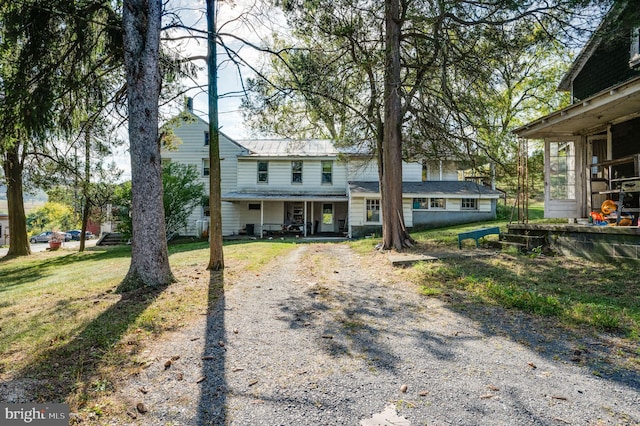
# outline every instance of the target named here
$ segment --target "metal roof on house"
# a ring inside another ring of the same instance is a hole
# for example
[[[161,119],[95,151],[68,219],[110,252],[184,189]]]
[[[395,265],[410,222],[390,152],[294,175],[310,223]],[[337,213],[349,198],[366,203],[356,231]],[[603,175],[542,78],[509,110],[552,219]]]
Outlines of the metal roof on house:
[[[224,201],[298,201],[347,201],[348,199],[346,193],[327,194],[325,193],[303,193],[277,192],[231,192],[223,194],[221,198]]]
[[[502,194],[498,191],[470,181],[426,181],[422,182],[403,182],[402,188],[404,196],[411,195],[434,195],[462,197],[495,198],[499,198]],[[352,194],[379,194],[379,186],[378,182],[350,182],[350,190]]]
[[[267,139],[263,140],[247,140],[235,141],[250,151],[250,156],[288,157],[295,156],[313,156],[317,157],[328,156],[336,156],[340,153],[336,148],[331,140],[318,140]]]

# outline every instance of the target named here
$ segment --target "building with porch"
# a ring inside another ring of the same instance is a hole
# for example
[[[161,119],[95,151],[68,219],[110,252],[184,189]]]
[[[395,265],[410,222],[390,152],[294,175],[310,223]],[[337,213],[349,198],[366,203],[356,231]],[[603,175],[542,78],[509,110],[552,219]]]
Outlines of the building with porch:
[[[296,235],[301,236],[324,235],[359,237],[381,231],[381,213],[377,163],[368,155],[340,152],[330,140],[233,140],[220,132],[220,152],[222,211],[222,231],[224,236],[245,235],[261,237],[275,235]],[[459,180],[455,161],[440,160],[429,162],[403,162],[403,205],[406,228],[430,227],[495,219],[497,200],[501,197],[501,193],[474,182]],[[208,124],[191,112],[187,103],[186,113],[191,118],[174,127],[173,132],[180,141],[174,148],[162,150],[163,161],[179,162],[196,166],[207,191],[209,187],[209,143]],[[202,236],[207,233],[209,221],[208,206],[204,205],[193,210],[186,227],[181,234]]]
[[[522,139],[544,140],[545,218],[564,218],[583,225],[591,221],[608,227],[597,232],[593,229],[574,227],[570,230],[574,235],[570,242],[581,253],[601,252],[607,256],[640,258],[638,228],[640,181],[640,51],[638,6],[632,2],[616,2],[597,30],[578,56],[560,83],[559,90],[571,91],[572,104],[527,124],[514,131]],[[558,233],[567,231],[566,227]]]

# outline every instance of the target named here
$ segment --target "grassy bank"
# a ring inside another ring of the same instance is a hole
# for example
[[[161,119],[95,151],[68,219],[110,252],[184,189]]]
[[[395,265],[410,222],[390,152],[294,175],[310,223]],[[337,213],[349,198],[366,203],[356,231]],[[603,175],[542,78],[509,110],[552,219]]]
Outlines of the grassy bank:
[[[513,250],[490,257],[449,259],[419,264],[404,271],[404,275],[418,286],[419,290],[426,296],[441,297],[455,293],[469,303],[491,304],[524,311],[543,317],[551,317],[566,327],[587,326],[596,331],[614,332],[633,342],[640,342],[640,264],[633,261],[599,263],[580,258],[548,257],[538,253],[520,254]],[[414,232],[410,235],[416,240],[416,246],[408,250],[427,254],[443,250],[458,250],[457,233],[488,226],[497,226],[506,231],[507,221],[498,221],[469,224]],[[367,253],[378,243],[380,239],[368,239],[355,242],[351,245],[362,254]],[[541,211],[529,215],[542,222]],[[498,236],[487,236],[486,241],[496,241]],[[640,366],[640,348],[635,355]],[[474,250],[472,246],[464,250]]]
[[[241,242],[225,246],[226,269],[223,283],[206,269],[209,253],[208,245],[201,243],[170,246],[170,261],[178,282],[164,289],[147,289],[124,295],[115,294],[114,290],[127,272],[130,261],[130,249],[126,247],[104,249],[96,248],[83,253],[61,251],[38,253],[27,257],[0,261],[0,378],[19,390],[23,381],[35,380],[47,384],[37,386],[26,396],[37,401],[48,402],[65,401],[71,404],[72,410],[86,410],[99,414],[113,410],[107,397],[114,381],[142,367],[136,357],[146,341],[187,324],[207,312],[208,306],[224,286],[232,285],[239,273],[248,270],[258,270],[266,263],[294,247],[290,242],[253,242],[249,244]]]

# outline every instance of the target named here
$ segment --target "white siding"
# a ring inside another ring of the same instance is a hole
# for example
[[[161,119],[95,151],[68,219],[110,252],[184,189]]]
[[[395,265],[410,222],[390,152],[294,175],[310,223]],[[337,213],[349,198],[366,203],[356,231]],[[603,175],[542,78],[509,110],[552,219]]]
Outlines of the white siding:
[[[349,181],[359,181],[376,182],[379,180],[377,163],[372,161],[356,160],[349,161],[349,170],[348,177]],[[402,165],[403,171],[403,182],[421,182],[423,166],[421,162],[414,162],[408,163],[403,161]],[[456,165],[454,162],[443,162],[442,173],[442,180],[458,180]],[[440,163],[438,162],[428,164],[427,180],[440,180]]]
[[[355,197],[351,199],[349,218],[349,224],[352,226],[363,226],[366,224],[366,220],[365,199],[360,197],[356,198]]]
[[[422,182],[422,163],[409,163],[403,162],[403,182]]]
[[[322,160],[314,159],[299,159],[303,162],[302,183],[292,183],[292,172],[291,167],[292,159],[272,159],[242,158],[238,161],[237,170],[237,190],[246,192],[269,191],[323,193],[335,194],[340,193],[344,194],[347,188],[346,167],[344,163],[328,159],[323,161],[333,161],[332,176],[332,184],[323,184],[321,180],[322,174]],[[265,160],[268,164],[268,183],[258,183],[257,174],[257,163]]]
[[[205,133],[208,129],[208,124],[199,118],[193,122],[185,123],[175,128],[174,132],[181,142],[174,151],[163,149],[161,154],[163,159],[196,166],[200,176],[199,181],[205,185],[205,193],[209,194],[209,177],[202,174],[202,168],[203,160],[208,158],[209,152],[209,146],[205,144]],[[220,134],[219,142],[221,163],[221,189],[222,193],[235,190],[237,179],[237,155],[243,151],[239,146],[227,138],[224,134]],[[222,202],[222,235],[229,235],[238,230],[236,211],[233,204]],[[187,228],[180,232],[186,235],[197,235],[198,227],[198,222],[204,220],[209,221],[208,217],[203,217],[203,210],[201,206],[197,206],[189,217]]]
[[[372,161],[357,160],[353,160],[349,162],[348,171],[348,181],[360,181],[377,182],[379,179],[378,172],[377,163]]]
[[[412,203],[412,199],[408,198],[403,198],[403,214],[405,223],[405,227],[413,227],[413,216]]]

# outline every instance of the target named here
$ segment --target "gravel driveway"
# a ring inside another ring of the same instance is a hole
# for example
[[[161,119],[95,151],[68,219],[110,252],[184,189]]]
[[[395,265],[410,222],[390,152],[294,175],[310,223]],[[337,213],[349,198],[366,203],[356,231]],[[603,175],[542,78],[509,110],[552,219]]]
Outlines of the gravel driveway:
[[[259,273],[247,273],[224,292],[201,321],[174,333],[143,355],[155,360],[118,391],[132,405],[143,404],[131,412],[131,424],[154,425],[513,425],[640,425],[640,378],[636,372],[605,369],[604,339],[580,336],[519,313],[498,308],[466,309],[453,299],[447,301],[420,296],[413,285],[402,282],[379,254],[360,258],[345,244],[300,245],[286,258],[275,259]]]

